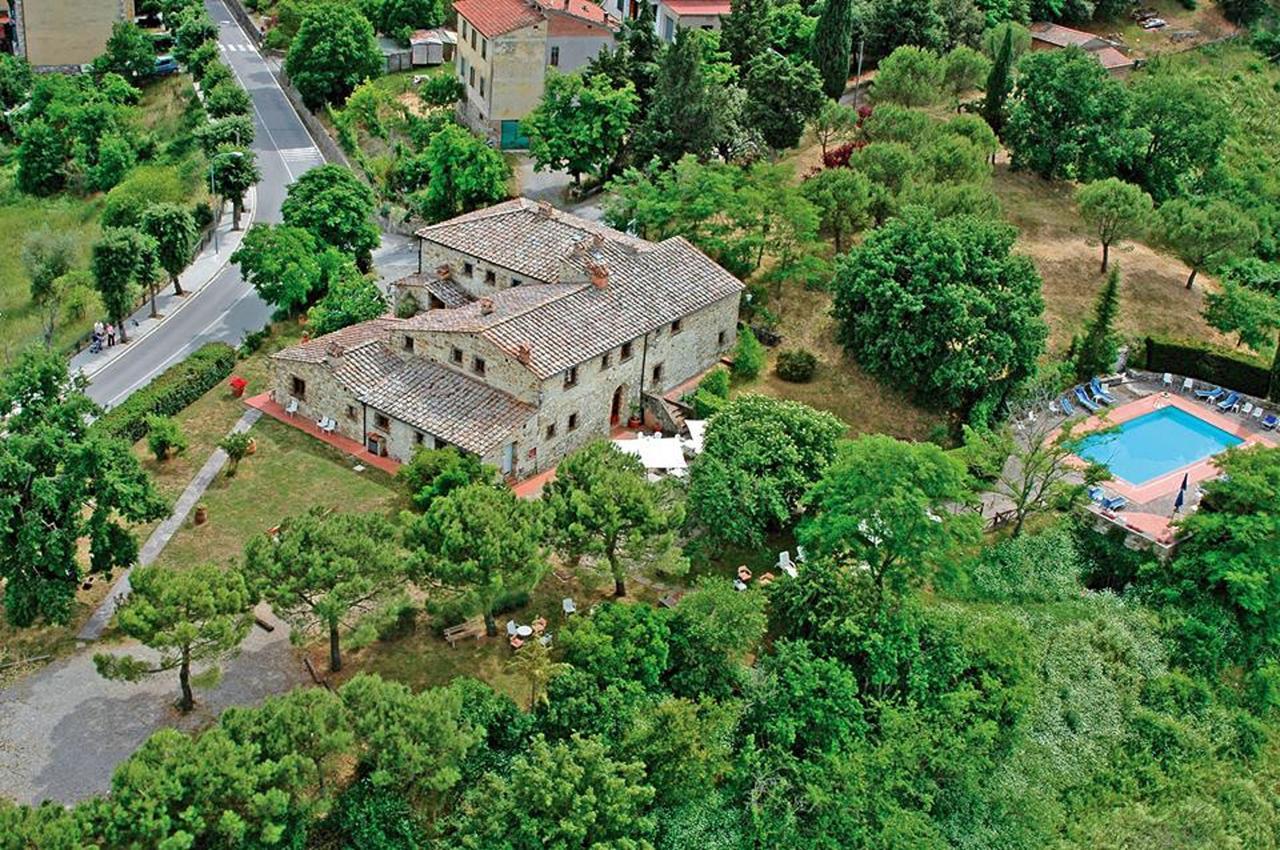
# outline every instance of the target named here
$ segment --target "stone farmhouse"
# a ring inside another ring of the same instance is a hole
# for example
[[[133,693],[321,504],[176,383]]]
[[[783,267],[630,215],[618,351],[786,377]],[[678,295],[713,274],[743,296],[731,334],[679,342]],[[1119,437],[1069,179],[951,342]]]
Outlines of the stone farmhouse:
[[[508,478],[525,478],[552,467],[570,451],[609,432],[642,409],[660,423],[667,409],[661,396],[710,368],[735,344],[741,283],[681,236],[652,243],[523,198],[420,229],[419,273],[394,283],[395,313],[296,345],[273,355],[272,396],[279,405],[296,406],[296,416],[336,421],[336,431],[376,454],[404,461],[418,448],[453,445],[499,468]]]

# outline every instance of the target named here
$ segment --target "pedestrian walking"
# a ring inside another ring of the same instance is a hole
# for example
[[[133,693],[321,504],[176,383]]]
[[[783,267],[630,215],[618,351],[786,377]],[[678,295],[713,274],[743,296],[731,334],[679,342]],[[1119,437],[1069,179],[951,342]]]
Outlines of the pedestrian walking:
[[[104,324],[99,320],[94,323],[93,330],[94,335],[101,338],[104,334]]]
[[[116,329],[114,325],[109,322],[106,326],[107,347],[113,347],[116,343]]]

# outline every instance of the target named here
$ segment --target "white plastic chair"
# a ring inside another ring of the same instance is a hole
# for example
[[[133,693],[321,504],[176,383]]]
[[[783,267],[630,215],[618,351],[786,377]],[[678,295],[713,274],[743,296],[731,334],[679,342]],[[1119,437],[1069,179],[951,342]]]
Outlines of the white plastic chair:
[[[290,398],[289,402],[285,409],[286,414],[292,418],[297,412],[299,408],[299,401],[295,398]]]
[[[565,615],[571,615],[577,612],[575,601],[571,598],[564,598],[562,601],[562,610]]]
[[[1252,402],[1246,402],[1240,410],[1242,417],[1246,417],[1252,414],[1253,409],[1254,411],[1254,406]]]
[[[1194,383],[1192,379],[1188,377],[1184,379],[1181,387],[1181,391],[1185,393],[1189,393],[1193,391],[1194,387]]]
[[[1166,372],[1163,375],[1161,384],[1167,387],[1171,387],[1173,379],[1171,373]]]
[[[517,635],[518,626],[513,619],[509,619],[506,624],[506,631],[509,637],[513,637]]]
[[[1252,417],[1256,420],[1261,420],[1264,412],[1260,404],[1253,410]]]

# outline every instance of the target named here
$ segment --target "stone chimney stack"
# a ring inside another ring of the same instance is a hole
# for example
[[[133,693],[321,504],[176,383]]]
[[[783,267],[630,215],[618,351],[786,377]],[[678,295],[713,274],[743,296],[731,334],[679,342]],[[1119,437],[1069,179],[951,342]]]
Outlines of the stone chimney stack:
[[[552,217],[554,210],[553,206],[548,201],[537,201],[537,217],[544,219],[548,219]]]
[[[586,268],[593,286],[598,289],[607,289],[609,281],[609,270],[607,262],[603,258],[597,259],[593,258],[586,263]]]
[[[325,359],[326,363],[341,359],[345,354],[345,348],[339,343],[335,341],[328,344],[325,351]]]
[[[530,345],[526,343],[522,343],[517,346],[516,357],[517,361],[524,365],[528,366],[531,362],[532,358],[532,349]]]
[[[439,280],[447,280],[451,278],[452,274],[452,270],[450,264],[444,263],[436,267],[436,275]]]
[[[482,315],[491,315],[494,311],[494,304],[491,298],[486,297],[480,299],[479,303],[480,307],[480,311]]]

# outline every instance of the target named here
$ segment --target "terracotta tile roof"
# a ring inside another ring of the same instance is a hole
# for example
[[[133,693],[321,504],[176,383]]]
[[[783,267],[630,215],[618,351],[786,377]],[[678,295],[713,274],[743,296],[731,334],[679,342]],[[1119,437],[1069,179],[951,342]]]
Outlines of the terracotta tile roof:
[[[610,23],[611,19],[599,3],[588,0],[539,0],[540,5],[547,11],[563,13],[582,20],[602,25]]]
[[[332,346],[337,345],[344,351],[348,351],[371,342],[385,339],[391,329],[403,324],[402,320],[389,316],[360,323],[282,350],[271,356],[274,358],[305,362],[319,363],[324,361]]]
[[[1105,47],[1093,52],[1105,69],[1111,70],[1119,68],[1130,67],[1135,64],[1133,59],[1114,47]]]
[[[449,278],[442,279],[435,275],[422,273],[410,275],[395,281],[394,286],[420,287],[441,300],[446,308],[455,308],[464,306],[473,300],[466,290],[453,280]]]
[[[743,284],[681,237],[654,244],[524,199],[519,199],[419,230],[421,237],[509,269],[538,282],[494,292],[487,307],[480,301],[459,309],[431,311],[408,320],[410,327],[423,330],[478,333],[515,357],[528,348],[528,368],[542,379],[637,338],[645,333],[740,292]],[[608,284],[600,289],[587,280],[586,263],[594,260],[608,266]]]
[[[1107,40],[1094,34],[1051,23],[1039,22],[1031,25],[1030,30],[1033,39],[1042,41],[1056,46],[1063,47],[1074,45],[1090,50],[1099,48],[1108,44]]]
[[[474,28],[487,37],[494,38],[538,23],[545,19],[541,9],[523,0],[456,0],[453,7],[460,17],[465,18]]]
[[[535,407],[448,367],[413,356],[401,358],[381,344],[382,355],[399,363],[379,380],[358,395],[359,400],[396,419],[435,435],[467,451],[484,454],[504,441],[537,412]]]
[[[717,15],[724,16],[731,13],[731,0],[664,0],[663,5],[668,9],[680,16],[689,15]]]

